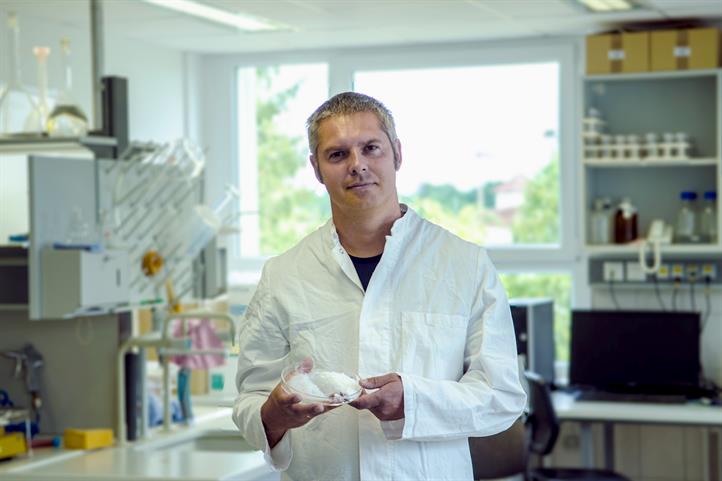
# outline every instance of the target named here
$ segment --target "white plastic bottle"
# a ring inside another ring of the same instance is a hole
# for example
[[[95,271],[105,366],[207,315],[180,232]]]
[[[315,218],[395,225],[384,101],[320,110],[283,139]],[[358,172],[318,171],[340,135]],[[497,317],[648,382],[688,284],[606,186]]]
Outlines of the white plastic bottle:
[[[717,243],[717,211],[716,207],[717,199],[717,195],[716,191],[708,191],[704,193],[704,202],[700,214],[700,226],[699,233],[700,241],[706,243]]]
[[[595,198],[593,209],[590,213],[590,243],[597,245],[610,244],[611,224],[611,201],[607,198]]]
[[[694,243],[699,242],[699,237],[697,233],[697,216],[695,206],[695,202],[697,198],[696,192],[688,191],[681,191],[680,196],[682,204],[678,213],[675,232],[675,243]]]

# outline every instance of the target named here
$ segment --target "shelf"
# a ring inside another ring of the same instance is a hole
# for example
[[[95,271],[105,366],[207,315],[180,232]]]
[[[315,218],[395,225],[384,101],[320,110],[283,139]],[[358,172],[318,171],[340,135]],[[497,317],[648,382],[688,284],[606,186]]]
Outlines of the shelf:
[[[718,244],[673,244],[671,245],[662,245],[661,251],[663,255],[668,254],[712,255],[722,257],[722,246]],[[638,243],[621,245],[586,245],[585,250],[590,256],[597,257],[611,255],[638,255],[639,247]],[[647,251],[651,249],[648,246]]]
[[[716,158],[690,158],[692,159],[680,160],[614,160],[610,161],[602,160],[584,160],[583,163],[586,166],[596,168],[633,168],[656,167],[681,167],[714,166],[719,162]]]
[[[75,137],[57,137],[35,136],[28,136],[8,137],[0,136],[0,152],[9,154],[46,151],[63,150],[79,146],[83,146],[90,149],[94,147],[107,147],[111,148],[117,146],[117,140],[112,137],[95,136]]]
[[[659,72],[647,72],[628,74],[614,74],[592,75],[586,75],[583,77],[585,81],[623,81],[646,80],[658,80],[695,77],[710,76],[715,76],[722,73],[722,69],[704,69],[700,70],[669,71]]]

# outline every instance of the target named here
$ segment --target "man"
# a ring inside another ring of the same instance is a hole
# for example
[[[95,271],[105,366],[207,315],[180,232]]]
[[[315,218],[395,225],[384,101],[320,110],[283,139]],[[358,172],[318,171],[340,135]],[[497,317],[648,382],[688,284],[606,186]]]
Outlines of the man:
[[[320,106],[308,120],[310,160],[317,177],[329,193],[333,218],[289,251],[268,261],[239,333],[238,396],[234,409],[234,420],[247,440],[265,452],[267,461],[291,480],[372,480],[473,479],[467,437],[491,435],[506,430],[520,415],[527,399],[519,382],[515,342],[509,307],[502,285],[485,251],[424,220],[397,200],[396,173],[402,165],[402,152],[391,114],[379,101],[361,94],[349,92],[337,95]],[[283,367],[311,356],[316,367],[360,374],[365,393],[350,405],[332,409],[320,404],[302,403],[298,394],[290,394],[278,383]]]

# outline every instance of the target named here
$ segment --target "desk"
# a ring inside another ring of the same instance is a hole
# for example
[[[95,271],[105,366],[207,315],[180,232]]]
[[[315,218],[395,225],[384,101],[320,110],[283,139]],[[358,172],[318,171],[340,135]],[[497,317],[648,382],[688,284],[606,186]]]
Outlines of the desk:
[[[706,428],[722,428],[722,407],[691,404],[656,404],[640,403],[575,401],[572,395],[557,391],[552,394],[553,403],[559,420],[579,422],[581,427],[581,452],[584,466],[593,468],[593,442],[591,428],[592,423],[599,422],[604,424],[605,469],[614,469],[614,447],[613,424],[620,423],[695,426]],[[703,448],[703,456],[705,480],[711,479],[709,471],[709,431],[705,432]],[[722,479],[722,474],[718,474],[717,479]]]

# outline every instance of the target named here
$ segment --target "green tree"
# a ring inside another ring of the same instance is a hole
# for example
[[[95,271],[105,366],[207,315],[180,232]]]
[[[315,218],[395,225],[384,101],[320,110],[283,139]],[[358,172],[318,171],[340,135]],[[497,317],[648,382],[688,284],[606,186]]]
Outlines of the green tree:
[[[515,216],[512,227],[512,233],[515,243],[533,243],[537,244],[552,243],[558,243],[560,234],[559,224],[559,161],[557,155],[527,184],[524,195],[524,201],[520,209]]]
[[[512,227],[512,234],[515,242],[528,243],[558,243],[560,238],[559,205],[559,158],[557,154],[527,185],[522,206],[515,216]],[[509,274],[501,276],[509,297],[549,297],[554,299],[556,356],[560,360],[569,360],[569,338],[571,295],[571,280],[568,274],[544,273],[546,274]]]
[[[260,225],[260,248],[262,255],[272,255],[284,252],[328,218],[330,210],[327,199],[306,188],[297,187],[293,185],[294,178],[307,161],[304,155],[303,138],[289,136],[278,129],[277,116],[287,109],[289,102],[296,97],[300,84],[296,84],[286,89],[277,92],[273,90],[273,84],[279,69],[271,67],[257,68],[257,84],[260,94],[257,98],[256,110],[258,157]]]

